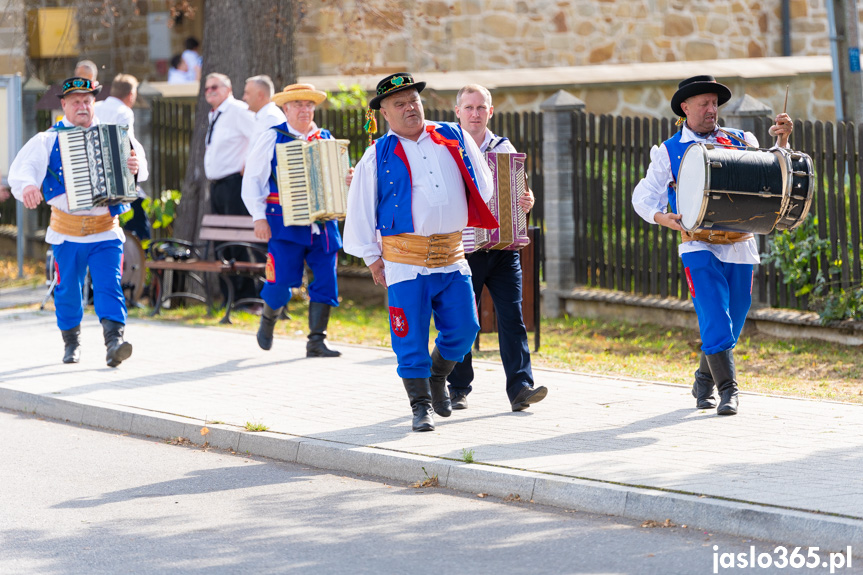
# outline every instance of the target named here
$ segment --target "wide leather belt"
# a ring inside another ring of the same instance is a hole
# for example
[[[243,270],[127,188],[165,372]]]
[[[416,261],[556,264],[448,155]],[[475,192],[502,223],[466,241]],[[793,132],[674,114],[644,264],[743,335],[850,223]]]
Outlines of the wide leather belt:
[[[448,234],[434,234],[430,236],[425,236],[410,234],[402,234],[382,237],[382,258],[387,261],[431,268],[445,267],[464,259],[464,249],[461,239],[463,234],[459,231]]]
[[[714,231],[708,230],[700,230],[693,232],[682,231],[682,242],[699,241],[707,243],[725,245],[746,241],[754,237],[752,233],[742,232]]]
[[[52,206],[50,222],[50,228],[56,232],[64,235],[80,237],[110,231],[119,227],[119,217],[106,214],[95,216],[78,216],[64,212]]]

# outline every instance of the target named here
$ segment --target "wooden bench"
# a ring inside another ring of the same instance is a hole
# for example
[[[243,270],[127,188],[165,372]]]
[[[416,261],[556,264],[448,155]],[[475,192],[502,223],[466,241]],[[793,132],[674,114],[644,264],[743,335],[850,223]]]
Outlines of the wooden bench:
[[[540,303],[539,274],[541,234],[539,227],[529,227],[528,234],[531,243],[520,251],[520,261],[522,272],[522,308],[524,321],[527,332],[534,331],[534,351],[538,351],[540,344]],[[480,323],[480,333],[497,333],[497,320],[492,299],[487,287],[484,287],[478,308]],[[478,335],[474,346],[479,350],[479,337]]]
[[[200,246],[184,240],[172,238],[153,240],[150,245],[150,259],[146,263],[146,268],[152,271],[152,297],[154,308],[153,315],[157,315],[167,301],[177,298],[189,298],[206,303],[208,316],[213,308],[208,281],[209,274],[216,274],[225,284],[228,292],[224,315],[219,323],[231,323],[230,315],[235,306],[250,303],[262,303],[262,299],[248,298],[235,301],[234,287],[229,276],[264,277],[266,264],[262,262],[229,260],[224,257],[225,250],[232,247],[240,247],[247,250],[251,261],[258,256],[266,261],[266,251],[254,234],[254,224],[251,216],[231,216],[210,214],[203,217],[199,236]],[[179,272],[203,288],[204,295],[185,289],[173,292],[174,272]]]

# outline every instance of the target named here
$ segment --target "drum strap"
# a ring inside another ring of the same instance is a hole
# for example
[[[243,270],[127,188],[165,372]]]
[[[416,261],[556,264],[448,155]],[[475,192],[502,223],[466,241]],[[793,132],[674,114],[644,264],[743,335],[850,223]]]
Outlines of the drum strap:
[[[732,133],[721,128],[718,128],[720,132],[738,141],[742,145],[746,147],[750,147],[750,144],[743,139],[740,138]]]
[[[713,231],[712,230],[698,230],[694,232],[682,232],[682,242],[699,241],[714,244],[725,245],[737,243],[746,241],[753,237],[753,233],[743,232]]]

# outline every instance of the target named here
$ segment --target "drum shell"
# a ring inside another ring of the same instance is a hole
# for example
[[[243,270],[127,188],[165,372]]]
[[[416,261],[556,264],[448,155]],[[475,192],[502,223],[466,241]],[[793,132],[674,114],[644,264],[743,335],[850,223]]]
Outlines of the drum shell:
[[[678,189],[678,205],[685,204],[701,206],[695,225],[686,231],[707,230],[765,234],[772,232],[787,203],[787,162],[781,156],[767,150],[718,148],[708,144],[696,143],[687,149],[681,162]],[[685,178],[684,167],[692,164],[692,159],[686,159],[690,153],[703,155],[705,174],[703,189],[693,188],[693,183]],[[682,194],[701,194],[701,202],[681,202]],[[690,212],[686,219],[692,220]]]
[[[811,157],[801,151],[786,151],[789,158],[791,184],[790,189],[790,196],[787,209],[776,226],[776,231],[792,230],[801,224],[809,212],[814,193],[814,169]]]

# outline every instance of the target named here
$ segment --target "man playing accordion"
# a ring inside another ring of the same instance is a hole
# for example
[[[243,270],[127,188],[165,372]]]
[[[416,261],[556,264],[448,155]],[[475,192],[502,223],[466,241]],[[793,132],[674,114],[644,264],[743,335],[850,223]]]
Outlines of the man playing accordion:
[[[51,224],[46,233],[46,242],[53,245],[58,280],[54,293],[57,323],[65,344],[64,363],[77,363],[80,358],[80,325],[83,315],[82,290],[88,267],[93,281],[94,307],[102,325],[107,352],[107,366],[116,367],[132,354],[132,345],[123,339],[127,312],[121,283],[124,234],[118,223],[118,215],[129,209],[128,204],[95,207],[70,213],[67,195],[68,178],[74,178],[75,174],[64,173],[58,133],[69,128],[88,128],[99,123],[94,114],[95,97],[102,88],[97,82],[74,76],[63,83],[60,100],[65,117],[52,128],[33,137],[19,152],[10,168],[9,181],[14,196],[30,209],[34,209],[44,200],[52,206]],[[134,138],[130,138],[133,151],[127,162],[129,171],[141,182],[147,179],[147,164],[142,147]]]
[[[753,266],[761,261],[753,234],[717,231],[688,232],[681,226],[676,191],[681,160],[688,147],[694,143],[706,143],[716,146],[743,150],[749,147],[758,148],[758,141],[752,133],[718,127],[718,108],[731,99],[731,91],[711,76],[704,75],[682,80],[670,103],[674,113],[685,120],[681,130],[661,145],[651,150],[651,162],[645,176],[634,189],[632,203],[637,213],[645,220],[683,233],[679,251],[697,316],[702,343],[700,365],[696,372],[692,391],[698,409],[717,409],[718,415],[735,415],[738,410],[738,387],[733,352],[751,304]],[[782,112],[777,117],[769,133],[779,138],[778,146],[786,147],[793,125],[788,115]],[[715,385],[720,397],[718,408],[713,394]]]
[[[506,376],[506,391],[513,411],[521,411],[545,398],[548,390],[545,386],[534,387],[527,334],[522,311],[522,276],[519,251],[480,249],[465,256],[471,269],[474,293],[478,304],[484,286],[488,286],[497,317],[500,354]],[[516,149],[507,138],[495,135],[487,127],[494,109],[490,92],[483,86],[473,84],[463,87],[457,94],[455,111],[460,125],[476,143],[482,153],[517,153]],[[473,379],[472,356],[469,351],[463,360],[456,365],[448,378],[453,409],[466,409]],[[535,201],[531,190],[525,186],[525,193],[518,199],[519,207],[527,213],[531,210]],[[501,221],[501,227],[511,223]]]
[[[307,345],[307,357],[338,357],[340,352],[327,348],[325,341],[330,309],[339,305],[336,268],[338,251],[343,244],[336,220],[313,223],[309,225],[284,225],[278,191],[276,145],[296,140],[311,141],[318,139],[332,139],[331,132],[317,128],[313,120],[315,106],[326,100],[326,94],[307,84],[293,84],[273,96],[272,101],[283,109],[288,121],[263,131],[251,145],[242,182],[242,199],[254,220],[256,237],[268,242],[266,282],[260,293],[265,302],[257,338],[260,347],[265,350],[272,348],[274,327],[280,313],[291,298],[292,288],[301,286],[305,260],[314,276],[309,286],[309,333]],[[350,185],[350,172],[346,180]]]

